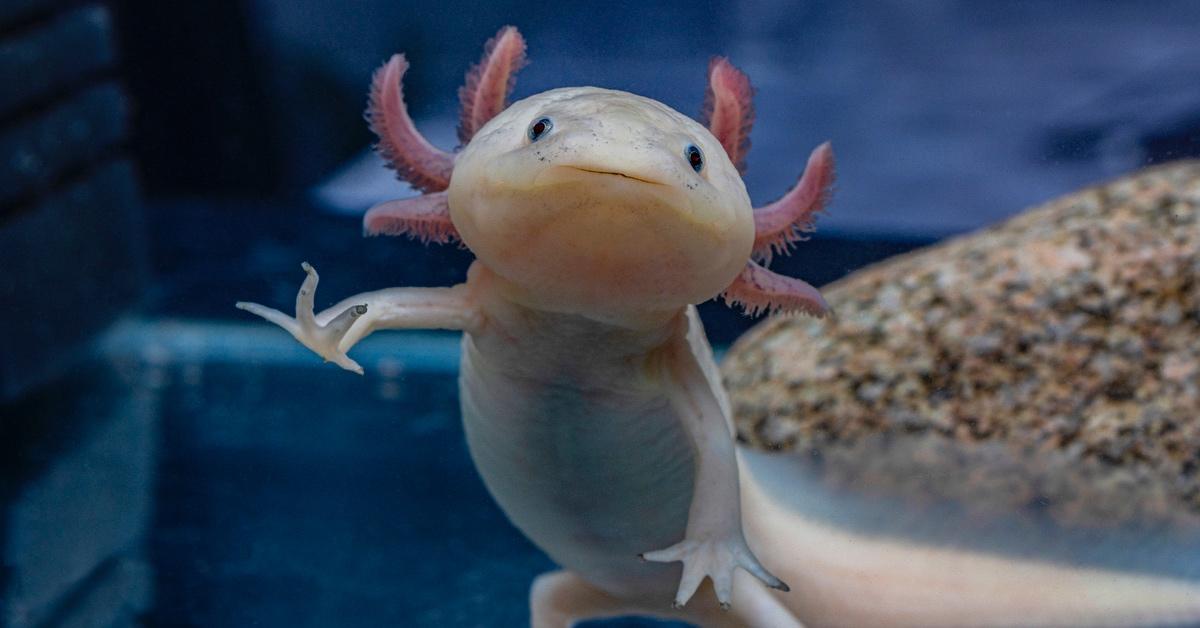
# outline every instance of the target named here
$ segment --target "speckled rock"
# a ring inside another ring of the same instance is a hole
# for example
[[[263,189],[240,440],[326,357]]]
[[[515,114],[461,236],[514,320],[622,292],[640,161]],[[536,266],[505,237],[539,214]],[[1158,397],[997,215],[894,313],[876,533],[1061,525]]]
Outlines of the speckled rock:
[[[820,480],[835,488],[911,500],[946,500],[978,513],[1033,510],[1063,525],[1097,527],[1128,524],[1195,531],[1200,519],[1200,161],[1165,165],[1079,192],[1028,211],[1000,225],[864,269],[822,290],[836,313],[832,319],[776,318],[751,331],[732,348],[723,365],[741,440],[764,449],[800,450],[812,458]]]

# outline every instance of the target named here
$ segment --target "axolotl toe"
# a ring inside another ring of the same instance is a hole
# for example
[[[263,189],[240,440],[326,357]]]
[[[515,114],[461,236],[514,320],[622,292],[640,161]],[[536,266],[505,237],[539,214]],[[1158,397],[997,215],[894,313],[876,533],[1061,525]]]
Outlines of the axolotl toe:
[[[460,151],[442,152],[420,136],[406,111],[400,84],[408,62],[397,54],[375,74],[368,117],[385,160],[424,195],[374,206],[364,217],[367,235],[406,235],[430,242],[460,242],[477,256],[464,283],[449,288],[391,288],[355,295],[318,314],[312,311],[318,275],[308,264],[293,316],[251,302],[237,305],[281,326],[324,359],[362,373],[346,352],[375,329],[436,329],[462,330],[461,408],[469,450],[486,486],[513,523],[563,568],[532,583],[531,616],[534,626],[566,626],[583,619],[631,614],[678,618],[704,625],[796,626],[806,623],[944,625],[1147,623],[1200,617],[1200,588],[1175,581],[964,554],[950,549],[871,540],[809,522],[760,486],[734,445],[730,407],[694,305],[718,296],[747,310],[825,314],[827,307],[818,290],[801,280],[773,273],[765,265],[803,237],[826,202],[834,174],[830,145],[816,147],[797,185],[776,202],[754,209],[741,177],[754,112],[748,78],[722,58],[710,63],[703,125],[652,99],[593,86],[556,89],[507,104],[516,71],[525,63],[525,43],[515,28],[505,27],[491,42],[461,89]]]

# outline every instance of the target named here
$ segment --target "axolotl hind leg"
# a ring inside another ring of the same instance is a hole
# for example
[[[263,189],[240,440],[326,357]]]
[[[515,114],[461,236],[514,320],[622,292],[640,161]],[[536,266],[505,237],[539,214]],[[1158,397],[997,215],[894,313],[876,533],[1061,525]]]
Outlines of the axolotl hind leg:
[[[740,573],[736,576],[735,608],[729,611],[723,610],[710,599],[707,604],[694,604],[686,608],[675,608],[657,601],[632,601],[618,598],[595,587],[574,573],[560,570],[544,574],[535,579],[530,591],[531,628],[568,628],[580,621],[633,615],[685,621],[706,628],[800,628],[802,625],[789,610],[748,574]],[[711,598],[713,594],[712,588],[704,587],[696,595]]]

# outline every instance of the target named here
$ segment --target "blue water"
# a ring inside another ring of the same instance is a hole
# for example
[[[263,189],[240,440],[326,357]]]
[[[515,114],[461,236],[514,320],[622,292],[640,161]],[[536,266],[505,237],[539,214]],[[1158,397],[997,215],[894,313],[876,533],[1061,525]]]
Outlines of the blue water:
[[[367,339],[355,352],[368,375],[355,376],[308,354],[283,332],[263,326],[134,321],[122,324],[105,341],[106,362],[154,381],[155,422],[161,435],[153,500],[156,506],[149,533],[149,556],[156,572],[156,602],[149,621],[162,626],[520,626],[528,623],[527,595],[531,579],[555,566],[512,527],[487,494],[467,454],[458,413],[456,372],[458,344],[456,335],[401,333]],[[664,622],[626,620],[594,623],[606,626],[654,626]]]

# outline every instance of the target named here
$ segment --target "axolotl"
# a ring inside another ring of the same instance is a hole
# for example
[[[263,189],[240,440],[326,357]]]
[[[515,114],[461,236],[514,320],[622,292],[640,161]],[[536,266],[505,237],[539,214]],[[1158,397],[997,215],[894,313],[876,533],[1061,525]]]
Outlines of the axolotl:
[[[730,407],[695,305],[718,296],[747,310],[825,315],[829,307],[814,286],[767,270],[770,259],[803,238],[827,200],[833,179],[833,154],[828,142],[814,149],[797,184],[777,201],[754,209],[741,177],[753,119],[752,90],[747,77],[722,57],[710,62],[703,125],[655,100],[620,91],[590,87],[557,88],[508,105],[516,71],[525,63],[525,41],[514,27],[505,27],[491,40],[461,91],[460,151],[443,152],[422,138],[406,111],[401,82],[408,61],[396,54],[374,75],[368,117],[384,159],[422,195],[373,206],[363,219],[366,234],[410,235],[434,243],[459,242],[477,256],[463,283],[447,288],[392,288],[358,294],[314,315],[318,273],[307,263],[293,316],[254,303],[237,306],[277,324],[326,360],[361,374],[362,368],[346,354],[360,339],[381,328],[462,330],[461,410],[469,451],[487,487],[513,524],[564,569],[535,579],[530,596],[532,625],[562,627],[586,618],[638,614],[681,619],[705,626],[892,625],[1034,625],[1159,624],[1200,618],[1198,587],[1164,578],[1050,564],[854,535],[808,519],[749,467],[734,441]]]

